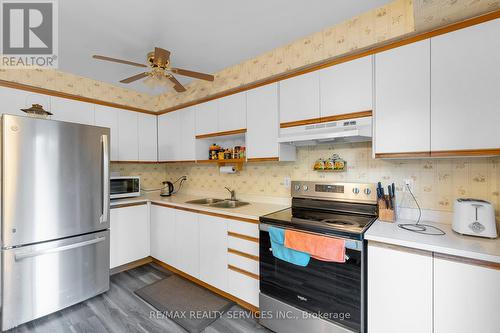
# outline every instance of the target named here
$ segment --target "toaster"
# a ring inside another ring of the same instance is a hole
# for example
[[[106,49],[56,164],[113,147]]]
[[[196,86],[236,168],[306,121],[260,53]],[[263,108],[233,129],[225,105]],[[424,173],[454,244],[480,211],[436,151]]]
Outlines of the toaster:
[[[497,232],[494,207],[490,202],[478,199],[460,198],[455,200],[453,214],[452,229],[459,234],[476,236],[490,238],[497,238]]]

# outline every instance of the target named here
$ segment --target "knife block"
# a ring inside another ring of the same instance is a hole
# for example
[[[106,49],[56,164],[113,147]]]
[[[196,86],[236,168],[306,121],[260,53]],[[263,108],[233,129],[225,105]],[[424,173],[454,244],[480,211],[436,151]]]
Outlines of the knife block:
[[[382,198],[378,199],[378,218],[380,221],[389,222],[395,222],[396,218],[395,206],[392,209],[387,206],[386,201],[386,200],[390,200],[389,196],[385,194],[384,198]],[[395,204],[395,199],[394,202]]]

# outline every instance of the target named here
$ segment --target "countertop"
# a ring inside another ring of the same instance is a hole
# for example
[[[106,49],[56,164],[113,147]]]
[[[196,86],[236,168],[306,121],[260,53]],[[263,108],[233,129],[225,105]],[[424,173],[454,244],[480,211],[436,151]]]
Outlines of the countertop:
[[[451,224],[434,223],[422,221],[423,223],[435,226],[446,232],[446,235],[441,236],[433,235],[426,235],[405,230],[398,227],[398,223],[414,223],[414,221],[404,220],[399,220],[394,223],[389,223],[376,220],[365,234],[365,239],[389,244],[424,250],[439,253],[480,260],[497,263],[500,263],[500,238],[494,239],[481,238],[472,236],[465,236],[458,234],[451,229]]]
[[[236,208],[218,208],[194,204],[187,204],[186,201],[204,198],[208,196],[191,195],[187,194],[175,194],[169,197],[161,197],[158,192],[153,192],[132,198],[116,199],[111,200],[111,207],[124,204],[145,202],[149,202],[161,204],[166,204],[183,208],[187,208],[199,211],[202,211],[230,216],[255,220],[259,220],[260,216],[266,215],[289,207],[289,205],[275,204],[271,204],[269,203],[244,201],[249,202],[249,205],[243,206]],[[222,196],[221,199],[225,199]]]

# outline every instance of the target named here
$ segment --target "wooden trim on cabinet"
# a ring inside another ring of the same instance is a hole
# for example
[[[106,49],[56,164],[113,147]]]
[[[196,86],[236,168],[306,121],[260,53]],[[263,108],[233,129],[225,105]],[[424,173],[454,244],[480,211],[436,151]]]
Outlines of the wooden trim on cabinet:
[[[146,201],[134,202],[126,203],[114,205],[110,206],[110,209],[115,209],[120,208],[131,207],[136,206],[147,205],[148,201],[149,200],[144,200]]]
[[[194,163],[197,161],[195,160],[179,160],[177,161],[159,161],[158,163],[164,164],[168,164],[185,163]]]
[[[229,236],[245,240],[257,243],[259,243],[259,238],[257,238],[241,234],[228,231],[228,236]]]
[[[41,94],[84,102],[96,104],[131,111],[153,115],[158,115],[158,113],[153,111],[131,106],[110,102],[100,100],[93,98],[86,97],[44,88],[29,85],[20,83],[3,80],[0,80],[0,86]]]
[[[315,118],[296,121],[281,123],[279,128],[285,128],[320,123],[329,122],[348,119],[353,119],[372,116],[372,110],[363,111],[343,114],[325,117]]]
[[[110,163],[121,164],[159,164],[164,162],[154,161],[120,161],[114,160],[116,161],[110,161]]]
[[[446,254],[438,253],[434,253],[434,257],[437,258],[456,262],[466,264],[477,266],[498,270],[500,270],[500,263],[486,261],[482,260],[463,257]]]
[[[259,313],[259,308],[230,294],[215,287],[200,280],[161,261],[153,257],[152,258],[152,262],[172,272],[177,275],[203,287],[211,291],[236,303],[242,307],[254,313]]]
[[[231,253],[245,258],[253,260],[258,262],[260,257],[253,255],[230,248],[229,247],[227,253]]]
[[[431,157],[431,153],[429,152],[401,152],[399,153],[377,153],[375,154],[375,158],[391,158],[395,159],[400,158],[418,158]]]
[[[127,270],[133,269],[140,266],[150,263],[154,260],[151,256],[149,256],[142,259],[136,260],[132,262],[122,265],[110,269],[110,275],[116,274]]]
[[[198,99],[160,110],[157,114],[163,114],[224,97],[266,85],[274,83],[290,78],[346,62],[402,46],[448,33],[499,18],[500,18],[500,9],[495,11],[482,15],[451,24],[447,26],[417,34],[410,34],[396,40],[390,41],[385,44],[372,46],[364,49],[356,50],[349,54],[328,59],[309,65],[304,66],[285,73],[278,74],[270,77],[208,96]]]
[[[214,137],[226,136],[239,134],[243,134],[247,132],[247,130],[245,127],[244,129],[240,129],[227,131],[211,133],[206,134],[198,135],[195,136],[196,139],[202,139]]]
[[[279,157],[263,157],[259,158],[247,158],[247,162],[264,162],[279,161]]]
[[[242,269],[228,264],[228,269],[232,270],[241,274],[245,275],[254,279],[259,280],[259,275],[252,273]]]
[[[224,214],[205,211],[191,208],[182,207],[164,203],[159,203],[154,201],[150,204],[174,209],[182,210],[195,213],[207,215],[217,217],[244,222],[255,224],[260,224],[259,220],[249,219],[250,218],[245,218],[229,215]]]
[[[398,245],[369,240],[368,245],[399,251],[416,254],[428,256],[432,256],[433,252],[431,251],[419,249]]]
[[[500,155],[500,148],[495,148],[497,149],[484,149],[462,150],[439,151],[431,151],[430,156],[433,157],[452,157],[457,156],[455,157],[466,156],[491,156]]]

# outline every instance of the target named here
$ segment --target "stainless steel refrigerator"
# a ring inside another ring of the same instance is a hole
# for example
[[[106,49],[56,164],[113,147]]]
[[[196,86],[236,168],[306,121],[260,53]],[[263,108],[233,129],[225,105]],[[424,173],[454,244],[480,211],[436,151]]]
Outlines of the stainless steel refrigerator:
[[[1,329],[5,330],[51,313],[109,290],[109,129],[105,128],[27,117],[4,115],[1,120],[1,295]]]

